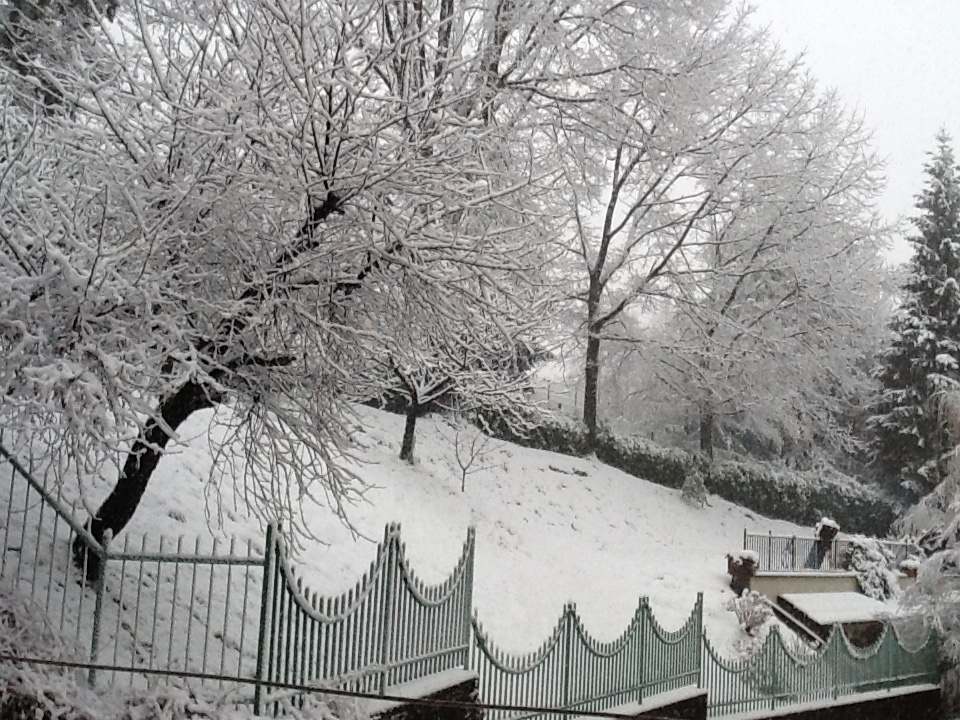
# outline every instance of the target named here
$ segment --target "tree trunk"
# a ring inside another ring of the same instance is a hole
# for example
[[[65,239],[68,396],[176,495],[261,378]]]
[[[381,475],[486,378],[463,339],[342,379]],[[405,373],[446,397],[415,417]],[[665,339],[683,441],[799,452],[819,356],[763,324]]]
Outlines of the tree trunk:
[[[699,440],[699,444],[701,453],[711,460],[713,459],[714,437],[714,415],[709,402],[703,402],[700,407]]]
[[[150,419],[143,428],[131,448],[114,488],[88,523],[88,530],[98,542],[102,540],[107,529],[115,536],[120,533],[133,516],[144,494],[153,473],[171,436],[156,420]],[[159,415],[173,433],[180,425],[196,411],[212,407],[216,400],[208,390],[194,381],[190,381],[173,394],[162,399],[158,407]],[[93,580],[100,576],[99,557],[89,552],[86,543],[78,536],[74,542],[73,548],[75,563],[82,569],[86,567],[88,577]]]
[[[411,403],[408,407],[400,454],[400,459],[413,463],[413,457],[415,441],[416,422],[421,410],[420,406]]]
[[[590,450],[595,449],[597,433],[597,419],[598,395],[600,338],[591,332],[588,336],[585,363],[584,388],[583,420],[587,430],[587,440]]]

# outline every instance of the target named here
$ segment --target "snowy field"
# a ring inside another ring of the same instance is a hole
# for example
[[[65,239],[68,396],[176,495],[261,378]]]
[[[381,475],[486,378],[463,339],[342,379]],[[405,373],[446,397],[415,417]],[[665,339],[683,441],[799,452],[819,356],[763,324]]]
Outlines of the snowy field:
[[[535,649],[553,629],[567,600],[574,600],[589,630],[600,641],[613,639],[626,628],[641,596],[648,595],[659,622],[668,629],[678,628],[690,614],[698,591],[704,592],[706,631],[722,652],[733,655],[735,641],[742,636],[732,612],[724,609],[732,594],[727,585],[725,554],[742,548],[742,530],[809,535],[812,529],[767,519],[712,496],[704,509],[683,500],[677,491],[635,478],[592,459],[579,459],[490,440],[461,493],[461,472],[454,455],[455,427],[441,417],[427,417],[418,422],[415,465],[397,459],[404,418],[361,407],[352,428],[358,444],[356,472],[370,485],[364,500],[347,508],[355,533],[346,527],[322,504],[306,505],[304,512],[310,531],[324,542],[308,544],[296,559],[308,586],[322,595],[338,594],[353,586],[369,565],[387,522],[400,521],[412,568],[427,582],[444,579],[455,563],[470,524],[477,529],[475,605],[479,618],[499,646],[518,653]],[[225,490],[218,506],[210,501],[209,470],[211,459],[206,430],[210,415],[199,414],[180,430],[184,442],[163,459],[128,530],[132,545],[140,535],[236,537],[262,546],[263,530]],[[110,487],[106,480],[84,499],[92,506]]]

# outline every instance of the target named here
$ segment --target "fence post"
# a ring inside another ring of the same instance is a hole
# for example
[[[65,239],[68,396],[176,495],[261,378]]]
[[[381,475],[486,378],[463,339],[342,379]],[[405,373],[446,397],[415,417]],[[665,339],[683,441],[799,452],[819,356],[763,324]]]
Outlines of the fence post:
[[[462,611],[463,615],[462,642],[465,647],[463,655],[463,664],[464,670],[469,670],[470,662],[470,639],[472,628],[472,605],[475,550],[476,542],[475,529],[472,525],[468,530],[468,554],[463,582],[465,583]]]
[[[640,655],[638,673],[639,673],[638,690],[636,702],[642,704],[644,697],[644,684],[648,659],[647,646],[647,626],[649,622],[649,615],[650,611],[646,596],[641,599],[642,606],[640,628]]]
[[[795,534],[791,537],[791,570],[797,570],[797,538]]]
[[[384,587],[384,593],[382,598],[381,641],[380,663],[382,668],[381,673],[380,694],[384,696],[387,685],[387,677],[393,653],[392,640],[393,631],[392,624],[392,610],[396,572],[395,534],[393,530],[393,525],[388,525],[385,531],[384,542],[386,547],[387,557],[385,566]]]
[[[772,570],[772,556],[773,534],[771,529],[768,536],[767,551],[767,570]]]
[[[696,621],[696,625],[697,641],[696,645],[697,679],[697,689],[703,688],[703,661],[702,644],[704,635],[703,618],[703,591],[697,593],[696,610],[697,614]]]
[[[261,715],[262,703],[262,687],[261,683],[264,679],[264,669],[266,654],[268,627],[268,619],[270,615],[270,605],[272,596],[271,589],[274,577],[276,559],[275,550],[274,523],[269,523],[266,530],[266,543],[263,567],[263,577],[258,636],[258,644],[256,668],[256,681],[254,695],[254,714]]]
[[[111,529],[106,529],[101,542],[101,547],[95,551],[99,562],[99,570],[95,588],[96,596],[92,629],[90,659],[91,663],[96,663],[99,647],[103,608],[103,601],[104,597],[109,546],[112,538],[112,533]],[[88,683],[91,688],[96,688],[96,668],[90,668],[88,676]],[[88,547],[87,551],[88,555],[95,550]]]
[[[563,708],[569,707],[570,703],[571,668],[572,648],[572,644],[574,632],[574,616],[576,612],[576,604],[573,602],[568,602],[564,609],[564,631],[566,635],[564,646],[563,696]]]

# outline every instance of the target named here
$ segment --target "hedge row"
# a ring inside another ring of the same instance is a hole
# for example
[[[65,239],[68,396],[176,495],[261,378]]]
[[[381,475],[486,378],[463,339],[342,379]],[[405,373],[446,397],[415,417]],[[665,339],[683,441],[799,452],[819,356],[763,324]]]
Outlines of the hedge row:
[[[831,517],[846,531],[882,537],[886,535],[897,516],[894,504],[878,492],[839,474],[831,476],[812,472],[794,472],[757,463],[725,461],[710,465],[695,456],[680,450],[664,448],[642,439],[622,437],[604,433],[599,436],[595,451],[599,460],[628,474],[680,490],[689,471],[697,467],[704,475],[708,490],[722,498],[766,516],[811,526],[823,517]],[[521,434],[506,424],[487,417],[488,430],[497,437],[520,445],[580,457],[589,451],[585,429],[576,425],[542,421]]]

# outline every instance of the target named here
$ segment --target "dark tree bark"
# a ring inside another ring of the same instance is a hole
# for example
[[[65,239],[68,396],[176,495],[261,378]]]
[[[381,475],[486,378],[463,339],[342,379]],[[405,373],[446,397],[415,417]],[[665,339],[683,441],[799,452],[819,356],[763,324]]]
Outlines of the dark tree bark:
[[[114,536],[121,532],[133,516],[144,494],[151,476],[172,436],[157,420],[151,419],[144,427],[131,448],[114,488],[88,523],[88,530],[98,542],[102,542],[105,532],[109,529]],[[184,421],[197,411],[212,407],[217,400],[208,389],[191,380],[174,394],[161,399],[157,412],[171,432],[175,432]],[[100,558],[94,553],[90,552],[86,542],[78,536],[74,541],[73,550],[76,563],[81,569],[85,567],[88,576],[93,581],[100,575]]]
[[[583,420],[587,430],[587,441],[590,449],[594,449],[598,432],[597,428],[598,422],[597,416],[598,402],[600,337],[592,333],[588,336],[585,360],[584,391]]]
[[[704,401],[700,407],[699,436],[699,445],[701,453],[712,461],[714,455],[714,414],[709,402]]]
[[[603,290],[603,286],[598,268],[602,267],[608,241],[606,234],[598,266],[590,272],[587,296],[587,342],[585,358],[584,389],[583,420],[586,427],[588,451],[595,450],[598,431],[598,419],[597,415],[598,405],[601,334],[604,323],[599,319],[600,309],[600,301]],[[608,224],[611,212],[608,207]]]
[[[400,459],[409,462],[413,462],[413,454],[414,450],[416,425],[417,419],[421,413],[421,407],[411,403],[407,410],[404,431],[400,453]]]
[[[108,528],[115,537],[132,518],[172,435],[155,420],[150,420],[143,428],[131,448],[114,488],[88,523],[88,528],[95,539],[101,542]],[[171,395],[160,398],[157,411],[164,424],[173,433],[195,412],[212,407],[221,399],[212,391],[191,379]],[[341,198],[331,191],[321,203],[314,204],[308,218],[300,228],[294,245],[273,260],[273,267],[280,268],[309,251],[319,243],[318,230],[323,221],[340,210]],[[223,323],[216,339],[210,341],[206,349],[215,356],[221,356],[231,349],[231,339],[245,330],[247,319],[241,315]],[[73,543],[74,560],[80,569],[85,569],[91,581],[100,575],[100,559],[79,536]],[[275,368],[290,363],[290,357],[262,358],[243,355],[229,363],[229,370],[249,364]],[[366,263],[358,270],[356,282],[336,285],[334,292],[345,297],[353,293],[377,261],[368,257]],[[268,291],[252,283],[239,299],[243,302],[255,301]],[[222,379],[223,371],[213,373]]]

